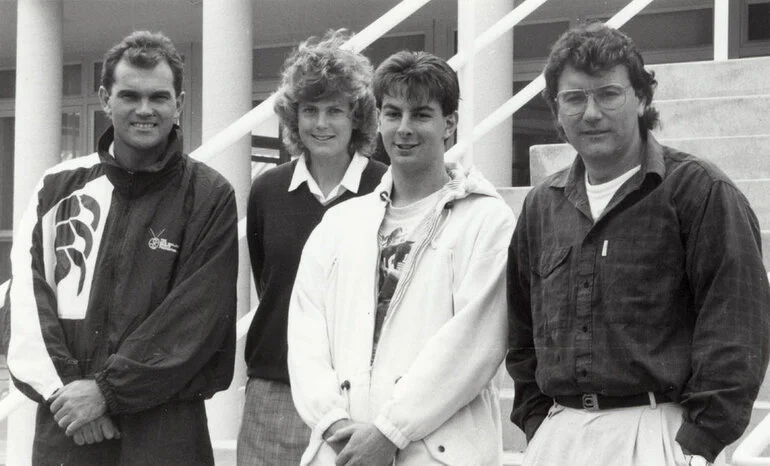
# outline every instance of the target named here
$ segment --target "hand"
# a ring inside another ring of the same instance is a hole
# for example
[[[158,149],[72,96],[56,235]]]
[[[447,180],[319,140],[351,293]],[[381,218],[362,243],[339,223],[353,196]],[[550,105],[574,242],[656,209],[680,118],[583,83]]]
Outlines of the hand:
[[[340,419],[332,424],[323,434],[323,438],[335,452],[338,455],[347,444],[348,437],[344,440],[334,441],[328,440],[340,429],[354,424],[353,420],[347,419]]]
[[[120,433],[117,428],[109,417],[105,415],[98,418],[82,427],[74,433],[73,439],[77,445],[91,444],[103,441],[105,439],[120,439]]]
[[[357,423],[341,428],[326,441],[335,442],[346,440],[347,444],[337,456],[336,466],[386,466],[391,463],[397,452],[397,448],[374,424],[364,423]]]
[[[65,429],[66,436],[73,436],[78,429],[106,413],[106,400],[94,380],[78,380],[68,384],[57,391],[51,396],[52,403],[50,408],[55,420],[61,428]]]

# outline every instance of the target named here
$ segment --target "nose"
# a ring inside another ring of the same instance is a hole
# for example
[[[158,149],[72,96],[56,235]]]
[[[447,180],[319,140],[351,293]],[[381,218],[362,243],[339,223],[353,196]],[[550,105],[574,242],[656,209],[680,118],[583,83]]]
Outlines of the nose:
[[[412,134],[411,128],[409,124],[409,120],[407,115],[403,115],[400,120],[397,130],[398,135],[403,136],[407,136]]]
[[[598,119],[602,117],[602,113],[601,109],[597,103],[593,94],[588,94],[587,99],[586,108],[583,114],[583,119],[590,120],[594,120]]]
[[[325,111],[320,111],[317,116],[316,123],[316,127],[321,128],[326,128],[328,124],[328,117]]]
[[[149,99],[143,98],[144,99],[140,99],[140,102],[138,108],[136,109],[136,113],[140,115],[151,115],[153,111],[151,106],[150,103]]]

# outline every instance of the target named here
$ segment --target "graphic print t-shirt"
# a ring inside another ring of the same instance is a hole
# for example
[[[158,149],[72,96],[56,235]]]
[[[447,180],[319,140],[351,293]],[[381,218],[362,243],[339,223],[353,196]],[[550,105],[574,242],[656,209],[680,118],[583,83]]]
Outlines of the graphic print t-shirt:
[[[398,283],[405,265],[411,254],[413,245],[419,243],[419,236],[424,233],[423,221],[427,218],[438,200],[440,191],[436,192],[408,206],[400,207],[388,206],[381,226],[378,235],[380,250],[378,277],[378,292],[372,358],[380,336],[382,326]]]

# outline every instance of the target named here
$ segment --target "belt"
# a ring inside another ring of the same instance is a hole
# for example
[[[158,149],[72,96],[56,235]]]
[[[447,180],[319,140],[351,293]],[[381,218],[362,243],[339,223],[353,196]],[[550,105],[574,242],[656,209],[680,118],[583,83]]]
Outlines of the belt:
[[[625,396],[606,396],[594,393],[568,396],[558,396],[554,398],[556,403],[570,408],[579,409],[584,409],[589,411],[642,406],[648,405],[654,408],[659,403],[664,403],[672,401],[667,395],[660,393],[647,392],[647,393]]]

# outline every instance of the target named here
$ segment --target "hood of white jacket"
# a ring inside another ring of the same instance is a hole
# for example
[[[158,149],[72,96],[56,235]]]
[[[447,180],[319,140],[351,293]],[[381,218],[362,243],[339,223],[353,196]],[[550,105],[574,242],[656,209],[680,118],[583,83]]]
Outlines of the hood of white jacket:
[[[440,202],[437,203],[437,210],[443,209],[448,203],[465,198],[472,194],[475,194],[498,198],[501,198],[494,186],[488,181],[478,169],[474,166],[467,168],[458,163],[445,163],[445,168],[451,180],[445,184],[441,189],[442,193]],[[392,168],[389,168],[382,178],[380,183],[374,191],[382,197],[386,196],[390,198],[393,186]]]

